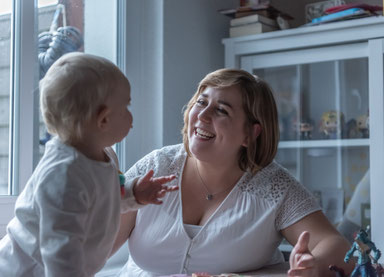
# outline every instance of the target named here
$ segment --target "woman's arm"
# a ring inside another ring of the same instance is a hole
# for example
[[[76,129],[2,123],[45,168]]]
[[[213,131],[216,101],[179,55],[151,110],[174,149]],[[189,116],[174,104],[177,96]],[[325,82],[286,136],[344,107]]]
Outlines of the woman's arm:
[[[112,249],[110,256],[112,256],[128,239],[131,233],[135,226],[137,211],[134,211],[122,214],[121,213],[120,220],[120,224],[119,231]]]
[[[334,276],[334,272],[329,270],[329,265],[335,265],[343,269],[347,275],[353,270],[354,263],[344,264],[344,259],[345,255],[350,248],[348,241],[344,238],[338,232],[330,223],[321,211],[317,211],[305,217],[294,224],[282,230],[282,234],[291,244],[295,246],[291,253],[290,262],[290,267],[289,276]]]

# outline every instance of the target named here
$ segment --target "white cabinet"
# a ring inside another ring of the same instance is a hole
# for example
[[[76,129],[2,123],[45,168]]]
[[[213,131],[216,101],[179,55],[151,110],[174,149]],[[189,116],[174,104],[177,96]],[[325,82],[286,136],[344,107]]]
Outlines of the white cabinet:
[[[384,21],[383,17],[372,17],[316,26],[293,29],[243,37],[224,39],[225,51],[225,65],[229,68],[241,68],[261,77],[269,83],[274,91],[278,107],[281,136],[278,153],[276,159],[293,174],[318,197],[328,218],[335,224],[347,221],[353,223],[346,228],[370,225],[372,238],[380,249],[384,250],[384,160],[384,108],[383,85]]]

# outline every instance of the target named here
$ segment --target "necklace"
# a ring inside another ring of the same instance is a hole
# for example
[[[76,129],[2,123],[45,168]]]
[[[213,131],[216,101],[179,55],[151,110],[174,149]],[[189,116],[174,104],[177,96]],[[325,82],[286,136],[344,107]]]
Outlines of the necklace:
[[[206,200],[213,200],[214,196],[223,193],[233,187],[231,186],[230,186],[224,190],[214,193],[210,193],[207,186],[204,181],[200,174],[197,164],[197,161],[195,157],[195,167],[199,177],[206,191],[207,192],[205,196]]]

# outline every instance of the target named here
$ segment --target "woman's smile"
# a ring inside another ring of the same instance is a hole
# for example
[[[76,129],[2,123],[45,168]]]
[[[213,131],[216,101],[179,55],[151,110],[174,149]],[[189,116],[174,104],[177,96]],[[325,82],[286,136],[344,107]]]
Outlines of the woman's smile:
[[[195,130],[195,136],[196,136],[203,139],[207,140],[211,139],[215,137],[215,135],[211,133],[200,128],[196,127]]]

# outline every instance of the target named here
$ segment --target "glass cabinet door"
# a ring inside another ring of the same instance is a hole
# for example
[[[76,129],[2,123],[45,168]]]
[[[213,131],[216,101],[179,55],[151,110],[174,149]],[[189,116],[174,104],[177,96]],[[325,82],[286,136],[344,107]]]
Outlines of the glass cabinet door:
[[[349,55],[347,50],[342,56],[329,54],[329,49],[320,50],[315,49],[317,60],[312,58],[310,62],[306,61],[306,55],[300,52],[278,53],[282,59],[271,54],[259,55],[243,58],[241,62],[243,68],[267,81],[274,92],[279,114],[280,140],[276,161],[286,168],[304,185],[311,191],[318,200],[327,218],[351,241],[355,231],[370,225],[370,190],[369,157],[370,151],[369,134],[368,58]]]

